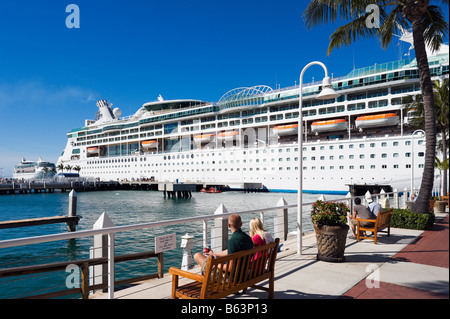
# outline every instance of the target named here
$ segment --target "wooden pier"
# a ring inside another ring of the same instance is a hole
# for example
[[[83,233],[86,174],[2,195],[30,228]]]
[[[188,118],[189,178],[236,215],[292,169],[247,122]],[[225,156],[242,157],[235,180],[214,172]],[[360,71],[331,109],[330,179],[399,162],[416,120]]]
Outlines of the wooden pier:
[[[81,218],[81,216],[77,216],[77,193],[73,190],[69,193],[68,213],[66,216],[62,215],[59,216],[43,217],[31,219],[0,221],[0,229],[5,229],[31,226],[52,224],[59,223],[66,223],[69,232],[76,232],[76,226]]]
[[[119,182],[110,181],[106,182],[92,181],[77,181],[55,182],[42,182],[34,181],[32,182],[16,182],[10,183],[0,184],[0,195],[9,194],[20,194],[39,193],[43,193],[47,192],[52,193],[56,191],[64,192],[72,190],[81,191],[91,191],[112,190],[116,190],[121,188]]]

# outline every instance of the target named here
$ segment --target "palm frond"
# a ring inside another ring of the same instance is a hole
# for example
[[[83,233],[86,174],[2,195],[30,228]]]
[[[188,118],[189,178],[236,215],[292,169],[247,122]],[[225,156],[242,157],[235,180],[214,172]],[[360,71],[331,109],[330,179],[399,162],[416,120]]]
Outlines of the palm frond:
[[[448,34],[449,30],[448,24],[439,6],[432,5],[428,5],[427,12],[423,20],[424,38],[427,44],[434,50],[438,50],[443,41],[442,35]]]
[[[364,13],[367,6],[375,2],[372,0],[312,0],[304,11],[303,16],[304,21],[306,24],[308,29],[315,25],[336,21],[338,17],[347,20],[354,19]],[[377,1],[381,3],[385,1]]]
[[[329,55],[334,48],[338,48],[342,46],[346,46],[351,44],[353,40],[354,41],[359,38],[366,38],[374,36],[378,33],[376,28],[367,28],[366,24],[366,20],[370,13],[367,13],[336,29],[330,37],[330,42],[327,53]]]

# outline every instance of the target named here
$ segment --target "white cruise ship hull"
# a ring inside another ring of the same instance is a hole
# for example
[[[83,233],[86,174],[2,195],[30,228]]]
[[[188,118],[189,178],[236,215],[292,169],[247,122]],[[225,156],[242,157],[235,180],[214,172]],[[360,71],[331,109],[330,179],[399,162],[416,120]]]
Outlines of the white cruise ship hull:
[[[134,115],[119,119],[105,100],[97,102],[100,116],[95,120],[86,120],[86,126],[69,131],[67,145],[57,164],[80,166],[80,176],[100,180],[152,180],[227,186],[233,189],[241,189],[250,183],[256,183],[271,191],[297,192],[299,185],[299,169],[303,171],[303,192],[347,194],[350,185],[359,184],[389,185],[400,191],[414,187],[419,189],[424,166],[425,143],[424,136],[412,134],[415,129],[409,126],[409,120],[401,101],[405,96],[419,94],[420,88],[416,65],[412,58],[352,72],[347,77],[333,79],[333,86],[342,96],[322,103],[315,100],[322,84],[309,84],[303,91],[303,153],[301,161],[298,146],[298,87],[274,90],[266,86],[236,89],[227,93],[216,103],[193,100],[162,100],[146,103]],[[448,54],[435,57],[431,69],[433,81],[448,77]],[[152,148],[142,145],[147,140],[155,141]],[[439,184],[437,173],[435,186]]]

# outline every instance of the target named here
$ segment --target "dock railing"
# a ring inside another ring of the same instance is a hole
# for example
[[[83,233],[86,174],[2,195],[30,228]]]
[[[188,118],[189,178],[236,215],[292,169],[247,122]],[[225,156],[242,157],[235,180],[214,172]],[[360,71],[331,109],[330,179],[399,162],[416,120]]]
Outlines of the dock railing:
[[[274,238],[278,237],[282,241],[287,239],[289,228],[289,221],[294,224],[294,232],[298,232],[298,225],[295,221],[297,204],[289,204],[281,197],[276,206],[272,207],[236,212],[228,212],[225,207],[221,204],[213,215],[208,215],[137,224],[120,226],[104,227],[99,229],[83,230],[75,232],[54,234],[33,237],[13,239],[0,241],[0,249],[11,247],[15,247],[66,240],[96,236],[100,235],[107,239],[104,248],[106,250],[107,264],[107,278],[108,298],[114,299],[115,267],[115,237],[116,233],[156,228],[175,225],[187,225],[200,222],[203,224],[202,241],[203,247],[209,246],[208,242],[211,242],[211,248],[215,251],[219,251],[226,248],[228,233],[227,221],[229,216],[233,214],[246,215],[258,215],[263,222],[266,228],[270,230]],[[376,195],[377,198],[389,197],[393,199],[393,203],[390,207],[400,208],[399,193],[396,191],[392,193],[384,193]],[[349,193],[346,197],[330,200],[331,201],[346,201],[351,208],[354,197]],[[266,214],[274,214],[272,225],[264,221]],[[314,202],[303,203],[302,211],[311,206]],[[214,221],[215,225],[209,231],[208,221]],[[177,239],[181,237],[182,234],[177,234]],[[303,218],[310,218],[308,214]],[[357,196],[363,199],[364,196]]]

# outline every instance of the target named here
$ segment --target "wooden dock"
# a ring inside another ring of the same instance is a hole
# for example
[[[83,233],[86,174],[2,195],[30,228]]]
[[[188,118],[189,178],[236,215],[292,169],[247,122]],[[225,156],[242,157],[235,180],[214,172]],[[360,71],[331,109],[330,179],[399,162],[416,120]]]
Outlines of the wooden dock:
[[[44,217],[32,219],[17,220],[5,221],[0,222],[0,229],[5,229],[31,226],[51,224],[60,223],[66,222],[69,226],[71,224],[78,223],[80,216],[54,216],[52,217]]]
[[[112,190],[116,190],[121,188],[119,182],[110,181],[106,182],[92,181],[78,181],[52,182],[44,182],[34,181],[32,182],[16,182],[10,183],[0,184],[0,195],[9,194],[20,194],[39,193],[43,193],[47,192],[52,193],[56,191],[63,192],[69,191],[75,189],[77,192],[82,191],[91,191]]]

